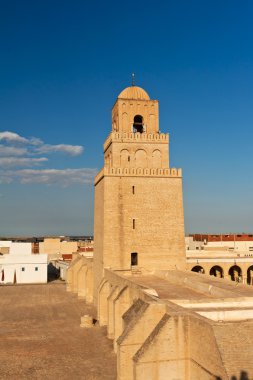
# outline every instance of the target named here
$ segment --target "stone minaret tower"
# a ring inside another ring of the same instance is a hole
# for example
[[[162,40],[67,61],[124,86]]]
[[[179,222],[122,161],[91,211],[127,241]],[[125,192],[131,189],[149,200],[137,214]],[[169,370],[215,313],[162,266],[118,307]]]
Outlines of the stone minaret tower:
[[[149,269],[184,269],[185,263],[184,225],[181,169],[169,168],[169,135],[160,133],[159,128],[158,101],[150,99],[148,94],[141,88],[136,86],[131,86],[122,91],[118,97],[112,111],[112,131],[104,143],[104,167],[95,178],[95,204],[94,237],[95,241],[94,260],[94,266],[95,294],[103,275],[103,269],[107,267],[117,270],[128,270],[134,267]]]

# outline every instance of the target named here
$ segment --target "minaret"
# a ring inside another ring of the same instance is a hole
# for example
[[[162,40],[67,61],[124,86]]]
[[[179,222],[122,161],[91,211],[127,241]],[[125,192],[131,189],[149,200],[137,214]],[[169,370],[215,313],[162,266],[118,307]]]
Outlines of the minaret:
[[[185,269],[185,261],[184,225],[181,169],[169,168],[169,134],[160,133],[159,126],[158,101],[150,99],[149,95],[141,88],[134,85],[123,90],[118,97],[112,109],[112,131],[104,143],[104,167],[95,178],[94,252],[94,267],[95,293],[98,286],[103,277],[103,270],[107,267],[117,270],[130,270],[133,266],[150,270],[159,269]]]

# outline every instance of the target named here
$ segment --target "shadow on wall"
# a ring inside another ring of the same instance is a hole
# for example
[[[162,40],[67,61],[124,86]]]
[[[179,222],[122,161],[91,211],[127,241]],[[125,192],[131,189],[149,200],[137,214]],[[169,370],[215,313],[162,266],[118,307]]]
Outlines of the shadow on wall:
[[[240,377],[234,376],[231,377],[231,380],[253,380],[251,379],[250,379],[247,372],[245,371],[241,371]]]
[[[48,266],[48,282],[51,282],[56,280],[59,279],[60,275],[60,271],[51,263],[49,263]]]

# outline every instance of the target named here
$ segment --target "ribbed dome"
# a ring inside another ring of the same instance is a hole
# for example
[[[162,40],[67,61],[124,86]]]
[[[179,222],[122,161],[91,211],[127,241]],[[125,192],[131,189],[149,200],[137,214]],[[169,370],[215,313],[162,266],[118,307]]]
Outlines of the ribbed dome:
[[[149,96],[145,90],[137,86],[131,86],[126,88],[119,94],[118,98],[128,99],[145,100],[150,100],[150,98]]]

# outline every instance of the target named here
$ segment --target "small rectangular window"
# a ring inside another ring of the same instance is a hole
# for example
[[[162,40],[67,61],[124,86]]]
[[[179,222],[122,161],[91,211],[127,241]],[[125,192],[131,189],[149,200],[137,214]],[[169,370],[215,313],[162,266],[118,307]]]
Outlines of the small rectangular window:
[[[25,267],[22,267],[21,270],[24,271],[25,271]]]
[[[135,219],[133,219],[133,229],[135,229]]]
[[[135,194],[135,186],[132,186],[132,194]]]
[[[38,267],[35,267],[35,271],[38,271]]]
[[[253,251],[253,247],[249,247],[249,251]]]
[[[134,252],[132,253],[131,254],[131,266],[137,266],[138,264],[138,253]]]

